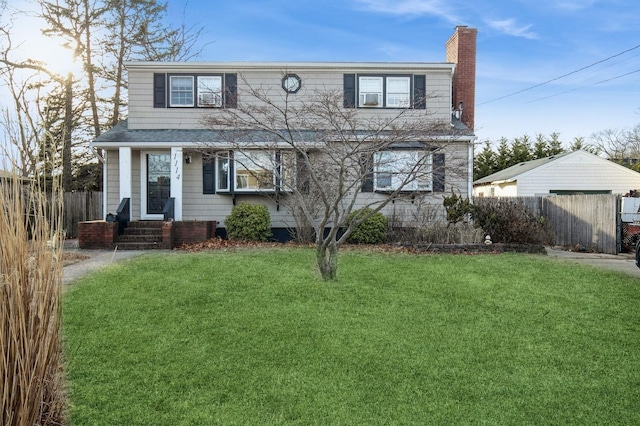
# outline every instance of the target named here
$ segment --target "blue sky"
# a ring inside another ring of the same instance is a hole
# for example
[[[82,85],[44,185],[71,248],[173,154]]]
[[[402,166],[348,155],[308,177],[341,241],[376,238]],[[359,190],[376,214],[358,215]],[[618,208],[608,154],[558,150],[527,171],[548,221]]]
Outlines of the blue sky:
[[[444,44],[458,24],[478,28],[477,55],[476,133],[480,141],[531,135],[559,132],[566,145],[579,136],[589,139],[592,133],[608,129],[628,129],[640,123],[640,2],[636,0],[425,0],[288,0],[168,0],[170,16],[176,23],[205,28],[200,43],[207,44],[199,60],[206,61],[330,61],[443,62],[445,58]],[[42,58],[54,64],[65,64],[60,52],[43,40],[34,21],[16,28],[26,41],[22,47],[25,56]],[[9,5],[20,9],[34,5],[34,0],[9,0]]]
[[[606,129],[630,128],[640,123],[640,2],[633,0],[496,0],[489,1],[459,0],[325,0],[321,1],[245,0],[224,1],[192,0],[169,0],[169,9],[176,22],[180,22],[185,9],[185,23],[205,27],[203,42],[210,42],[200,59],[207,61],[405,61],[443,62],[445,58],[444,44],[458,24],[478,28],[477,61],[476,133],[480,140],[559,132],[566,143],[579,136],[587,138],[593,133]],[[569,73],[573,74],[532,89],[527,89]],[[629,49],[634,49],[596,65],[591,65]]]

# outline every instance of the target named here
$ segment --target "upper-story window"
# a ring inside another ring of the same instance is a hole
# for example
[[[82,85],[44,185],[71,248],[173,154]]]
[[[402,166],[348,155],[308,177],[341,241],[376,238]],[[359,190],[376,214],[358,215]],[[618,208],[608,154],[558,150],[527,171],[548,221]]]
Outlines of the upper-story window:
[[[170,106],[175,107],[192,107],[194,104],[194,76],[170,76]]]
[[[384,107],[393,108],[406,108],[410,107],[411,91],[411,78],[408,76],[360,76],[358,82],[358,105],[361,107],[375,107],[380,108]]]
[[[411,104],[411,76],[359,76],[358,83],[358,107],[389,108],[408,108]]]
[[[222,107],[222,76],[197,76],[198,104],[199,107]]]
[[[170,76],[170,107],[193,107],[195,98],[197,97],[197,107],[222,107],[222,76]]]
[[[404,108],[425,109],[426,103],[426,75],[402,75],[398,74],[380,75],[368,74],[370,75],[344,74],[344,108]]]
[[[383,77],[359,77],[359,105],[367,107],[383,107]]]
[[[387,107],[406,108],[410,107],[411,91],[411,86],[410,77],[386,77],[386,103]]]
[[[233,73],[221,74],[174,74],[156,73],[153,82],[154,98],[154,108],[176,107],[181,108],[195,107],[208,108],[212,107],[219,108],[237,108],[237,74]]]

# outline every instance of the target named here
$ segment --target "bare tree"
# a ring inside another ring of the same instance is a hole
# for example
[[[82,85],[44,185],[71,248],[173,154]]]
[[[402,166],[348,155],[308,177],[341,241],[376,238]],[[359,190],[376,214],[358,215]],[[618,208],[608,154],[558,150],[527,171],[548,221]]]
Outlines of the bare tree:
[[[126,87],[124,61],[133,59],[166,60],[188,58],[201,53],[196,48],[202,29],[188,28],[183,25],[175,28],[166,22],[167,3],[154,0],[38,0],[41,11],[36,15],[45,22],[44,37],[60,39],[60,43],[71,50],[82,69],[74,75],[59,75],[39,58],[16,59],[21,45],[14,45],[11,38],[13,25],[23,12],[13,10],[0,0],[0,78],[9,90],[13,102],[3,106],[1,122],[5,132],[2,148],[24,175],[40,171],[49,176],[54,170],[63,172],[66,190],[72,186],[72,175],[89,163],[95,163],[97,153],[89,153],[86,143],[117,123],[126,115],[126,98],[123,94]]]
[[[226,141],[230,141],[240,158],[239,165],[255,178],[265,180],[265,188],[276,184],[277,190],[274,196],[296,214],[301,214],[305,222],[314,229],[317,266],[324,280],[336,279],[338,250],[358,225],[396,199],[422,193],[429,189],[434,175],[443,170],[436,170],[444,165],[433,161],[435,154],[444,152],[456,139],[449,121],[435,120],[425,115],[425,110],[407,108],[398,110],[390,115],[365,113],[357,109],[344,107],[343,92],[335,90],[318,90],[300,100],[287,95],[281,97],[259,87],[253,87],[245,80],[245,91],[239,97],[237,108],[218,110],[206,116],[204,122],[209,128],[222,131]],[[373,169],[377,170],[380,181],[393,181],[386,191],[364,192],[372,183]],[[466,172],[463,159],[458,158],[458,166],[451,164],[447,166],[447,172]],[[387,150],[400,147],[410,148],[403,158],[393,157]],[[273,173],[260,174],[257,169],[264,170],[263,162],[270,157],[274,163],[272,167]],[[349,218],[350,212],[365,206],[370,213]],[[264,155],[246,155],[247,150],[257,150]],[[279,155],[268,154],[278,151]]]
[[[636,162],[640,159],[640,124],[630,129],[607,129],[596,133],[591,136],[591,141],[590,145],[597,151],[606,155],[609,159],[620,163],[629,166]]]

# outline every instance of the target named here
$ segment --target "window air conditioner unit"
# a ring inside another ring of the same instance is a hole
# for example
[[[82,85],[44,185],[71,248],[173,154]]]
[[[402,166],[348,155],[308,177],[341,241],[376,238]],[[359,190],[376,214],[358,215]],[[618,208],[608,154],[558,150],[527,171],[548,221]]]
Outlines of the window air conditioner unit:
[[[372,106],[380,104],[379,103],[379,94],[375,93],[368,93],[364,95],[364,105],[368,106]]]
[[[202,106],[218,106],[221,104],[221,100],[219,95],[218,94],[210,93],[200,93],[199,96],[199,104]]]

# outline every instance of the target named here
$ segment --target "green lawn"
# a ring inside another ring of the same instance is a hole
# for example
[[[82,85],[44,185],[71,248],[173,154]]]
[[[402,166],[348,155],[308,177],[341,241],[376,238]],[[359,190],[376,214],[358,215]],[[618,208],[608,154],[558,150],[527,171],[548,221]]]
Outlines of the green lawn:
[[[65,292],[63,309],[66,365],[72,425],[259,425],[286,424],[313,425],[474,424],[640,424],[640,280],[623,275],[560,262],[540,256],[514,255],[418,255],[348,251],[341,253],[337,282],[323,283],[314,269],[313,249],[283,249],[157,254],[114,265],[77,283]]]

